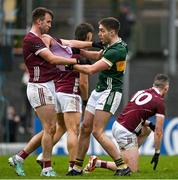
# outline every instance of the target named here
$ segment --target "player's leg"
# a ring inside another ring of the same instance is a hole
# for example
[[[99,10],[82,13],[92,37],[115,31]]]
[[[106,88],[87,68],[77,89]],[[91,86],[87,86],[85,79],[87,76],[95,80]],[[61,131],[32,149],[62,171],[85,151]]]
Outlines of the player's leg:
[[[116,164],[112,161],[106,161],[101,159],[94,155],[93,155],[91,156],[90,156],[89,160],[84,169],[85,174],[86,173],[89,173],[95,170],[95,168],[102,168],[114,171],[118,170],[117,169],[117,168]]]
[[[58,120],[56,126],[56,131],[53,138],[53,145],[55,145],[60,139],[66,131],[66,127],[64,122],[63,113],[58,113],[57,116]],[[43,167],[43,156],[41,152],[37,157],[36,162],[37,160],[37,162],[41,167],[42,169]],[[40,140],[40,144],[41,146],[41,142]]]
[[[78,148],[77,155],[73,169],[68,175],[80,175],[82,174],[82,170],[84,159],[89,147],[90,139],[90,135],[92,131],[93,121],[93,114],[86,110],[85,109],[84,119],[81,126],[78,141]]]
[[[47,176],[49,175],[47,174],[52,174],[48,176],[56,176],[55,175],[55,173],[53,173],[51,165],[51,159],[53,143],[53,137],[55,133],[56,129],[56,124],[57,116],[56,114],[54,105],[46,105],[36,108],[36,110],[37,114],[41,121],[43,129],[43,134],[41,142],[41,144],[43,151],[43,169],[41,175]]]
[[[57,116],[55,106],[56,103],[55,98],[55,89],[53,81],[49,81],[51,82],[43,83],[29,83],[27,89],[27,95],[30,102],[32,106],[36,111],[37,115],[39,118],[41,122],[43,130],[43,134],[41,142],[41,144],[43,152],[43,169],[41,173],[41,175],[46,176],[55,176],[56,174],[53,170],[51,166],[51,161],[53,142],[53,137],[55,133],[56,129]]]
[[[56,131],[53,138],[53,145],[54,145],[59,141],[66,131],[66,125],[65,127],[64,117],[63,113],[58,113],[57,116],[58,121],[57,122],[56,127]]]
[[[82,124],[80,128],[80,130],[78,140],[78,150],[76,159],[75,164],[73,168],[68,175],[72,176],[75,175],[80,175],[82,174],[82,170],[84,159],[89,147],[90,139],[90,135],[92,131],[93,123],[93,119],[95,111],[95,98],[93,96],[93,91],[89,99],[85,110],[84,117]]]
[[[127,164],[131,170],[133,172],[137,172],[139,168],[139,163],[138,165],[139,161],[139,154],[138,147],[133,147],[129,148],[127,150],[123,150],[121,151],[122,155],[122,156],[124,160]]]
[[[18,155],[17,153],[16,156],[17,154],[18,159],[22,159],[22,161],[25,160],[28,156],[30,154],[39,147],[41,146],[41,141],[43,133],[43,130],[41,131],[37,134],[33,136],[24,148],[23,150],[19,151]],[[65,122],[64,124],[63,115],[64,114],[60,113],[56,115],[58,116],[58,122],[56,126],[56,131],[53,138],[53,144],[55,145],[63,135],[66,131]]]
[[[96,110],[96,111],[93,123],[93,132],[92,132],[97,141],[100,143],[103,148],[112,158],[116,164],[116,166],[121,168],[125,168],[127,167],[123,161],[119,152],[115,144],[111,140],[110,138],[105,135],[104,131],[107,123],[111,116],[111,113],[99,110]]]
[[[117,92],[110,92],[109,90],[103,91],[105,92],[100,93],[100,97],[98,99],[97,103],[96,110],[93,123],[93,132],[92,132],[94,136],[108,154],[111,156],[119,170],[121,169],[122,170],[114,175],[116,175],[120,176],[121,175],[125,175],[130,174],[130,171],[126,164],[124,162],[115,144],[105,135],[104,131],[107,124],[111,116],[111,115],[115,113],[120,103],[121,97],[121,93]]]
[[[65,112],[64,115],[64,119],[67,131],[67,146],[69,154],[69,167],[68,171],[72,170],[73,167],[76,159],[78,147],[78,139],[79,129],[81,114],[80,112]]]
[[[146,139],[150,134],[151,133],[151,129],[147,126],[143,126],[142,129],[141,133],[138,137],[138,145],[139,147],[143,144]]]
[[[41,121],[43,128],[42,138],[41,143],[42,141],[42,147],[44,151],[43,160],[44,158],[43,165],[44,173],[41,175],[50,176],[55,176],[55,172],[52,170],[51,163],[51,156],[53,140],[53,136],[55,132],[55,127],[57,118],[55,108],[54,86],[54,85],[52,81],[51,82],[39,84],[38,83],[32,84],[34,83],[28,83],[27,90],[27,95],[30,102],[31,106],[35,109],[38,116]],[[24,150],[31,152],[33,148],[35,148],[40,144],[39,141],[41,135],[36,135],[27,146],[28,147]],[[23,169],[19,169],[23,166],[19,166],[19,163],[14,163],[14,166],[17,174],[17,169],[21,170]],[[23,155],[26,156],[26,154]],[[24,175],[23,172],[22,175]]]
[[[128,150],[122,151],[121,150],[122,156],[126,164],[128,164],[128,165],[133,172],[137,172],[139,170],[139,166],[138,161],[139,163],[139,158],[138,147],[134,147]],[[86,173],[91,172],[96,168],[102,168],[109,169],[115,171],[117,168],[114,162],[110,161],[105,161],[100,159],[96,156],[91,156],[89,159],[89,161],[85,167],[84,169]],[[145,140],[149,135],[151,131],[147,126],[143,126],[141,134],[137,137],[138,139],[138,146],[140,147],[143,143]]]
[[[28,156],[28,155],[40,146],[44,131],[41,131],[41,132],[32,137],[31,139],[25,147],[25,148],[18,153],[14,156],[9,158],[8,160],[10,164],[10,165],[15,167],[15,172],[16,170],[17,175],[21,176],[25,176],[25,173],[23,169],[23,162]],[[50,159],[45,160],[44,158],[44,165],[48,164],[50,168],[51,166],[50,162],[49,164]],[[40,119],[43,119],[40,114],[38,114],[39,110],[39,107],[37,111],[37,113]],[[50,111],[45,111],[49,113],[47,113],[46,118],[52,118],[47,116],[52,114],[48,112]],[[48,151],[47,150],[48,155],[48,159],[51,155],[49,154],[52,152]],[[44,144],[48,147],[49,144]],[[49,131],[51,129],[50,125],[49,127]],[[52,130],[54,129],[55,132],[55,127],[53,127]],[[48,139],[47,138],[47,143],[49,143]],[[56,114],[57,113],[53,114],[56,115]],[[45,127],[49,125],[44,126]],[[43,105],[42,107],[44,108]],[[50,131],[49,133],[51,133]],[[52,133],[54,133],[53,131]],[[44,167],[46,167],[45,165]],[[46,107],[45,108],[46,110]],[[52,108],[53,110],[53,107]]]
[[[78,95],[71,94],[59,92],[56,93],[57,97],[57,111],[63,113],[63,120],[67,133],[67,146],[69,153],[69,171],[71,170],[74,164],[76,158],[78,147],[78,140],[79,128],[82,110],[82,101],[80,96]],[[59,121],[60,123],[62,122],[60,121]],[[61,124],[60,127],[62,127]]]
[[[125,162],[126,163],[127,163],[130,169],[134,172],[138,171],[138,162],[139,156],[138,147],[138,143],[136,134],[133,133],[129,131],[118,122],[116,120],[113,124],[112,129],[112,133],[118,144],[123,158]]]
[[[96,110],[96,111],[93,123],[93,132],[92,130],[93,135],[96,139],[102,146],[113,159],[117,159],[120,156],[116,146],[114,144],[105,134],[104,131],[107,123],[111,116],[111,113],[99,110]]]
[[[35,149],[41,145],[41,140],[43,132],[42,130],[41,132],[32,137],[31,139],[24,148],[25,149],[20,150],[17,154],[13,156],[8,159],[9,164],[14,167],[17,174],[17,175],[21,176],[25,176],[25,173],[23,167],[24,160],[28,157],[30,153],[34,151]]]

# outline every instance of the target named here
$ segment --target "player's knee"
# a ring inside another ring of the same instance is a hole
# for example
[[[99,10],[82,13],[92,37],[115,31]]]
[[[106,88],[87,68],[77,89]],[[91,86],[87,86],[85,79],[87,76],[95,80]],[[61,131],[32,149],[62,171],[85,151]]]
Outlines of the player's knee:
[[[97,140],[100,139],[102,133],[99,131],[95,129],[93,129],[92,133],[93,135]]]
[[[85,134],[90,135],[92,131],[92,128],[86,124],[84,122],[81,127],[81,134]]]
[[[53,137],[56,131],[56,126],[52,126],[50,129],[50,132]]]
[[[68,135],[69,134],[73,134],[71,135],[78,136],[79,134],[79,127],[74,127],[67,130]]]
[[[54,136],[54,135],[56,131],[56,125],[51,125],[51,124],[46,128],[44,129],[45,131],[46,132],[52,136]]]

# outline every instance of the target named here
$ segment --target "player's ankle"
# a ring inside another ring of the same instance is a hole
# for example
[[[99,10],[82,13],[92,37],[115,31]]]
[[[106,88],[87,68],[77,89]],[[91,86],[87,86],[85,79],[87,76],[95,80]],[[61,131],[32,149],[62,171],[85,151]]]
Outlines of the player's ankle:
[[[117,165],[117,169],[124,169],[128,167],[127,164],[123,163],[125,164],[122,164],[118,166]]]
[[[80,172],[82,171],[82,166],[74,165],[73,168],[75,171]]]

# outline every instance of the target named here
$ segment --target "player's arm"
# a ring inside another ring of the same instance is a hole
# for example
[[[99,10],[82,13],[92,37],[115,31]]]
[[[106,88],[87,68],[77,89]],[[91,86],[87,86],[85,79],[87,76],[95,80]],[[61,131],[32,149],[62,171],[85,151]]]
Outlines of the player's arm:
[[[47,61],[51,64],[57,65],[58,64],[62,64],[66,65],[71,64],[77,64],[77,59],[75,58],[66,58],[61,56],[57,56],[52,53],[48,48],[46,48],[44,49],[38,53],[39,56],[43,58],[43,59]]]
[[[80,84],[79,89],[80,87],[80,93],[83,101],[87,101],[88,99],[88,88],[89,90],[88,76],[87,74],[80,73],[80,82],[79,80]]]
[[[163,133],[164,116],[165,115],[157,115],[156,117],[156,121],[154,135],[155,149],[155,153],[151,161],[151,165],[153,162],[153,170],[156,170],[157,165],[159,160],[160,150],[161,144]]]
[[[75,70],[81,73],[90,74],[88,75],[94,74],[100,71],[107,70],[112,66],[108,63],[105,63],[107,62],[103,60],[103,58],[101,59],[95,63],[91,65],[79,65],[77,64],[73,66]]]
[[[51,36],[47,34],[43,34],[42,36],[42,40],[47,47],[49,47],[47,48],[40,50],[42,51],[39,51],[38,55],[40,56],[51,64],[76,64],[76,61],[78,61],[74,58],[66,58],[61,56],[57,56],[55,55],[48,49],[50,46],[53,40],[54,40]]]
[[[91,48],[92,46],[92,42],[90,41],[85,41],[73,40],[69,40],[61,39],[62,44],[68,46],[78,48],[80,49],[85,48]]]
[[[145,121],[145,125],[149,127],[152,131],[155,131],[155,123],[154,125],[151,121],[147,120]]]
[[[99,60],[102,56],[102,50],[98,51],[90,51],[82,49],[81,48],[80,53],[82,56],[87,58],[88,59],[95,60]]]
[[[159,151],[160,149],[162,139],[163,133],[164,116],[162,115],[157,115],[156,118],[155,130],[154,135],[155,147],[155,151]]]

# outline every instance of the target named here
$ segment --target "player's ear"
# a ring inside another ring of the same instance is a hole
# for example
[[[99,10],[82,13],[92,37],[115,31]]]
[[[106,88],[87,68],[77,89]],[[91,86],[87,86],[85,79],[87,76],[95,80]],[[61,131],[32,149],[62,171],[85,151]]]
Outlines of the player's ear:
[[[41,24],[41,20],[39,19],[37,19],[36,22],[36,24],[40,25]]]
[[[109,32],[112,37],[114,34],[114,30],[112,30]]]

